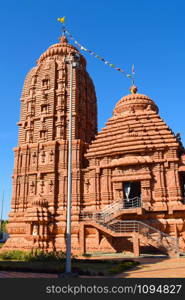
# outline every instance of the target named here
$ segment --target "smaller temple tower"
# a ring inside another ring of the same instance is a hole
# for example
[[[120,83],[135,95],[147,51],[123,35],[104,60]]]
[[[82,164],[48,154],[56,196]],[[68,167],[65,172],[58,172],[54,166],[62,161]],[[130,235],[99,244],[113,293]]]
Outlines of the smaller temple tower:
[[[95,139],[90,145],[85,155],[89,163],[84,175],[84,205],[83,218],[86,235],[84,241],[83,247],[87,252],[98,251],[122,251],[131,250],[133,244],[135,249],[139,249],[139,245],[156,247],[164,250],[166,246],[150,243],[155,236],[171,246],[169,252],[177,251],[177,238],[180,242],[181,250],[185,249],[184,231],[185,227],[185,206],[184,197],[185,193],[184,158],[184,149],[180,140],[159,116],[157,105],[148,96],[137,93],[137,88],[133,85],[130,94],[122,98],[116,105],[113,114],[102,131],[98,133]],[[134,232],[140,233],[140,226],[143,233],[135,237]],[[144,236],[144,231],[148,236]],[[136,255],[139,251],[135,250]],[[137,245],[134,244],[137,240]]]

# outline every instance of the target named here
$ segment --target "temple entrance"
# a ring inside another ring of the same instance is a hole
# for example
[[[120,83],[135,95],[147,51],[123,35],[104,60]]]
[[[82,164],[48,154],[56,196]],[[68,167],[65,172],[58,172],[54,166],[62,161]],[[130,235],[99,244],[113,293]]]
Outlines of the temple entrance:
[[[139,181],[128,181],[123,183],[123,192],[124,198],[123,196],[124,202],[124,208],[139,207],[141,206],[141,182]]]
[[[185,199],[185,172],[180,172],[179,174],[180,180],[181,192],[183,200],[184,203]]]

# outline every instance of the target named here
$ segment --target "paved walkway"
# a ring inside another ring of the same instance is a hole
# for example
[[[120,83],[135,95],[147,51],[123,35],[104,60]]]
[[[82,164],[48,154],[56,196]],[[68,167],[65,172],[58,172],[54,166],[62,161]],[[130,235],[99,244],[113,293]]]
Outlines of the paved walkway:
[[[117,276],[117,277],[126,278],[185,278],[185,257],[180,257],[178,258],[143,258],[137,259],[135,260],[140,261],[140,265],[133,269],[128,271],[121,274],[121,276]]]
[[[53,274],[39,273],[23,272],[4,271],[0,271],[0,278],[57,278],[58,276],[57,274]]]

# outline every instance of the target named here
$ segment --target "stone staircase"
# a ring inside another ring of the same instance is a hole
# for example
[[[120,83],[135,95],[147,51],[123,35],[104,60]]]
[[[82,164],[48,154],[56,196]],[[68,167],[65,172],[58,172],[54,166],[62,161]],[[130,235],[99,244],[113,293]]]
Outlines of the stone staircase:
[[[123,220],[125,221],[115,219],[114,216],[117,212],[123,209],[123,200],[121,201],[119,200],[112,204],[107,206],[99,212],[93,213],[85,212],[81,213],[81,221],[85,221],[87,225],[90,225],[114,237],[125,237],[129,238],[130,237],[135,238],[136,234],[142,244],[152,246],[164,253],[165,253],[171,256],[178,255],[179,253],[178,238],[173,237],[143,222],[135,220]]]

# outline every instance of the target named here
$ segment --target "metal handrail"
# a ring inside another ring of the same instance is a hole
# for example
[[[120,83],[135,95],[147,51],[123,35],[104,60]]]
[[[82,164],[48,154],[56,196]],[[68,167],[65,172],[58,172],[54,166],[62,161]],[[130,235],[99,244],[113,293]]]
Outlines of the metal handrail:
[[[109,210],[113,211],[112,210],[114,207],[122,209],[126,208],[139,207],[141,206],[141,198],[139,197],[133,197],[135,198],[121,199],[120,199],[116,201],[111,204],[108,205],[101,210],[102,214],[104,211],[105,213],[109,211]],[[128,205],[129,203],[129,207]]]
[[[125,209],[127,209],[135,207],[141,207],[141,198],[139,197],[133,197],[135,198],[124,199],[123,201],[123,205]]]
[[[83,220],[87,218],[91,218],[104,221],[105,223],[105,219],[115,213],[123,209],[130,209],[134,207],[141,207],[141,201],[140,197],[133,197],[135,198],[128,199],[118,200],[113,203],[106,206],[100,211],[98,212],[82,212],[80,215],[81,220]]]

